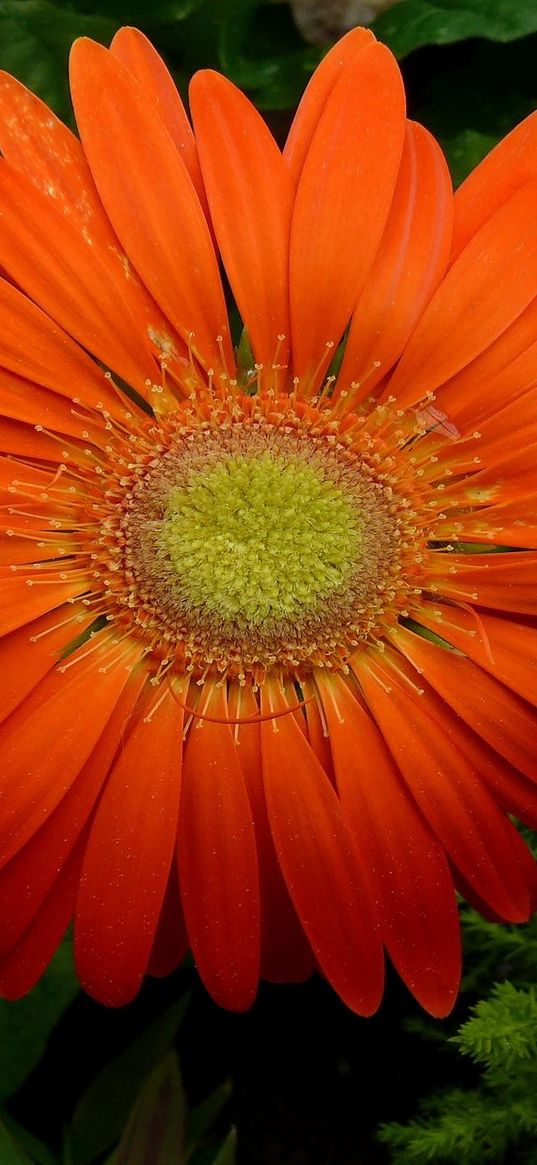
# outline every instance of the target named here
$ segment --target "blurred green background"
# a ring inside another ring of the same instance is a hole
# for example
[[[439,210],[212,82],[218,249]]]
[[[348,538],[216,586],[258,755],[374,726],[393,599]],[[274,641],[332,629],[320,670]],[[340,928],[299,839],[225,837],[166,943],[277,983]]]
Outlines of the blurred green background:
[[[445,1022],[427,1021],[394,976],[380,1014],[370,1021],[352,1016],[318,977],[300,987],[262,987],[252,1012],[242,1017],[222,1013],[211,1003],[189,963],[169,979],[148,981],[136,1002],[117,1012],[100,1007],[77,991],[68,938],[30,998],[0,1007],[0,1165],[284,1165],[343,1165],[498,1162],[502,1165],[537,1165],[537,926],[500,928],[462,907],[467,979],[455,1015]],[[162,0],[150,6],[142,0],[0,0],[0,66],[15,74],[71,123],[66,68],[69,45],[80,34],[107,43],[121,24],[141,27],[163,54],[183,93],[195,68],[218,67],[249,93],[282,141],[304,85],[326,48],[354,23],[373,20],[374,31],[399,57],[408,89],[410,113],[440,137],[457,184],[502,135],[537,105],[537,0],[398,0],[355,0],[258,3],[254,0]]]

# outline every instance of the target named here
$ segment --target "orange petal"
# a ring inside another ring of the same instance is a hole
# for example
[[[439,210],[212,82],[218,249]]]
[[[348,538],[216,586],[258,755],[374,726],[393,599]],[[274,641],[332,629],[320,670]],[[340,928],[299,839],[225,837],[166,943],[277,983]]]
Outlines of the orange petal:
[[[342,37],[337,43],[324,57],[314,72],[303,95],[292,123],[284,151],[285,160],[294,184],[296,186],[315,130],[331,93],[347,66],[352,65],[357,53],[375,41],[374,35],[369,29],[355,28]]]
[[[52,582],[39,583],[30,581],[31,586],[23,579],[16,577],[8,577],[1,580],[2,604],[0,611],[0,637],[21,627],[49,611],[56,609],[68,601],[76,598],[87,589],[80,581]]]
[[[51,319],[24,295],[5,280],[0,280],[0,366],[72,400],[74,396],[91,407],[102,401],[115,413],[120,412],[116,396],[111,392],[101,370]],[[38,418],[29,416],[24,418],[35,424]]]
[[[19,457],[37,459],[58,464],[65,460],[64,452],[59,442],[27,425],[0,416],[0,451]]]
[[[502,206],[472,239],[444,278],[411,338],[386,391],[396,396],[399,407],[407,407],[421,400],[426,393],[436,389],[482,352],[521,314],[537,293],[537,237],[534,226],[537,209],[537,183],[529,183],[517,192]]]
[[[356,306],[334,394],[337,398],[339,388],[347,391],[351,382],[363,383],[363,389],[352,393],[352,405],[369,395],[375,385],[390,369],[398,358],[444,273],[449,258],[453,215],[451,178],[442,152],[434,138],[421,126],[408,121],[404,149],[392,204],[385,230],[365,287]]]
[[[518,125],[491,151],[466,179],[455,194],[455,216],[453,246],[453,257],[457,256],[484,224],[496,211],[500,205],[509,199],[516,189],[537,174],[537,113],[533,113]]]
[[[259,724],[241,724],[238,731],[236,752],[246,785],[254,822],[259,871],[261,906],[261,976],[271,982],[300,982],[307,978],[314,969],[313,956],[290,899],[277,859],[267,814],[261,766],[261,740]],[[231,689],[230,714],[242,720],[259,716],[258,704],[251,688],[244,688],[237,700],[237,690]]]
[[[146,102],[151,102],[167,129],[178,150],[202,204],[206,206],[206,195],[200,168],[195,138],[181,98],[173,79],[164,62],[145,35],[135,27],[121,27],[110,43],[110,50],[129,70],[135,77],[141,88]]]
[[[51,611],[0,639],[0,674],[7,680],[0,688],[0,720],[4,720],[24,699],[55,664],[68,644],[92,623],[93,617],[84,607],[74,608],[66,605],[58,610]]]
[[[420,690],[415,685],[416,673],[390,653],[385,653],[380,663],[371,655],[354,658],[352,663],[369,705],[389,748],[414,798],[434,833],[462,874],[488,904],[507,921],[524,921],[528,914],[527,886],[519,868],[510,824],[497,807],[487,788],[450,736],[450,715],[444,716],[442,704],[420,680]]]
[[[315,389],[332,353],[325,345],[337,344],[349,320],[367,278],[386,223],[399,166],[404,136],[404,95],[401,77],[394,58],[385,47],[374,43],[359,51],[332,91],[311,140],[298,185],[291,229],[290,285],[293,361],[296,374]]]
[[[179,891],[176,864],[171,869],[156,932],[155,938],[147,968],[147,974],[158,978],[166,976],[176,969],[182,961],[188,950],[189,944]]]
[[[442,386],[442,406],[459,427],[473,424],[503,408],[507,401],[512,401],[534,386],[537,349],[535,338],[537,331],[537,298],[535,298],[492,344]]]
[[[17,945],[0,963],[0,996],[9,1000],[17,1000],[29,992],[44,972],[64,934],[72,916],[78,882],[83,843],[81,839],[55,881],[38,914]]]
[[[291,214],[291,183],[280,152],[265,123],[248,99],[229,81],[217,73],[208,70],[195,74],[190,87],[190,100],[201,164],[216,236],[238,308],[249,335],[256,360],[269,368],[275,363],[287,365],[289,350],[288,257]],[[285,336],[278,347],[278,336]]]
[[[376,726],[355,698],[341,677],[319,674],[318,684],[327,719],[343,813],[354,836],[367,869],[373,898],[380,900],[383,923],[383,936],[389,953],[402,978],[420,1003],[435,1016],[447,1015],[455,1002],[460,978],[460,946],[459,923],[452,879],[444,852],[418,813],[386,749]]]
[[[80,142],[44,103],[13,77],[0,71],[0,150],[11,165],[28,178],[46,198],[36,205],[45,213],[47,205],[56,206],[74,229],[66,235],[74,249],[74,267],[81,275],[79,294],[94,286],[97,264],[104,290],[114,289],[107,305],[109,327],[99,332],[100,357],[110,368],[115,368],[120,349],[114,335],[121,336],[133,358],[137,357],[150,376],[153,370],[151,349],[160,354],[159,336],[166,349],[182,344],[128,262],[101,204]],[[68,311],[69,303],[63,303],[61,284],[56,291],[56,301],[51,314],[63,323],[62,312]],[[138,335],[131,328],[135,319]],[[59,268],[60,284],[62,275],[61,264]],[[49,269],[49,279],[54,273]]]
[[[183,710],[168,688],[158,689],[134,725],[113,767],[95,815],[85,852],[75,918],[75,960],[82,984],[93,997],[111,1007],[129,1002],[136,994],[147,966],[173,858],[177,827],[181,775]],[[189,687],[186,679],[181,690]]]
[[[345,1003],[358,1014],[369,1015],[379,1006],[383,984],[382,951],[368,886],[351,837],[342,818],[341,806],[335,792],[292,714],[261,723],[263,770],[269,819],[280,864],[292,901],[321,969]],[[285,697],[276,684],[265,683],[262,689],[262,710],[268,714],[283,711],[287,706]]]
[[[537,627],[503,617],[482,612],[477,613],[452,606],[453,605],[422,606],[417,613],[418,621],[457,648],[476,663],[531,703],[537,705],[537,690],[535,684],[535,660],[537,656]]]
[[[72,415],[72,404],[49,390],[41,388],[31,381],[0,368],[0,412],[3,416],[29,424],[42,426],[47,429],[72,436],[79,436],[81,429],[81,419]]]
[[[0,861],[3,865],[18,851],[46,819],[63,797],[90,755],[114,708],[128,677],[125,660],[103,671],[109,661],[109,636],[103,634],[99,651],[93,653],[89,663],[79,662],[74,654],[69,657],[70,668],[64,674],[57,669],[49,673],[0,728],[2,799],[0,818]]]
[[[537,734],[537,712],[522,699],[470,660],[427,641],[420,636],[399,627],[396,642],[399,647],[423,673],[431,685],[447,703],[476,733],[509,762],[537,782],[537,757],[534,744]]]
[[[193,953],[205,986],[217,1002],[231,1010],[241,1011],[249,1007],[255,996],[259,974],[260,930],[259,887],[255,837],[251,811],[231,729],[228,725],[198,720],[190,730],[186,743],[178,844],[179,877],[186,922]],[[203,700],[203,712],[223,720],[228,714],[224,689],[213,686]]]
[[[187,340],[194,334],[193,347],[205,366],[221,370],[222,362],[217,336],[221,337],[228,369],[233,368],[233,355],[229,338],[225,304],[218,267],[205,217],[188,173],[162,121],[145,99],[132,74],[102,46],[83,38],[75,43],[71,55],[71,85],[73,102],[84,147],[99,194],[120,241],[150,291],[177,330]]]
[[[2,160],[0,166],[0,212],[2,216],[2,231],[0,235],[0,262],[13,280],[74,338],[139,391],[145,393],[145,378],[154,379],[157,368],[145,330],[145,321],[130,310],[124,289],[125,273],[116,272],[113,279],[109,264],[100,249],[87,242],[78,225],[53,199],[41,193],[27,177]],[[76,382],[70,389],[76,396]]]
[[[141,688],[145,680],[145,672],[132,674],[121,694],[106,726],[87,762],[63,798],[37,831],[0,872],[0,959],[18,942],[40,908],[85,826],[121,741]]]
[[[537,615],[537,552],[522,550],[497,554],[441,554],[434,551],[428,552],[426,566],[430,579],[435,578],[439,597],[449,597],[478,603],[484,607],[513,613]]]

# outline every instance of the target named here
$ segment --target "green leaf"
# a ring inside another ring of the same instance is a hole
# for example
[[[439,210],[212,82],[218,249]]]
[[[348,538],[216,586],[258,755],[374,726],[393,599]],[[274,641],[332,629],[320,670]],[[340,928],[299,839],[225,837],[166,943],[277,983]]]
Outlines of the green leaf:
[[[156,1066],[172,1045],[187,1007],[189,997],[183,997],[150,1023],[141,1034],[134,1039],[122,1053],[104,1067],[94,1080],[76,1108],[69,1131],[69,1139],[73,1165],[88,1165],[98,1156],[104,1153],[118,1140],[149,1071]]]
[[[182,1158],[185,1115],[185,1101],[177,1058],[174,1053],[170,1053],[150,1074],[138,1096],[120,1141],[115,1158],[115,1165],[138,1165],[142,1162],[149,1162],[153,1165],[178,1165]]]
[[[422,62],[420,80],[421,100],[412,110],[412,116],[426,125],[439,140],[446,153],[455,185],[459,184],[489,150],[537,105],[537,82],[534,65],[537,46],[537,37],[529,37],[509,45],[501,46],[483,41],[456,48],[439,50]]]
[[[198,1105],[188,1114],[187,1129],[187,1161],[191,1154],[209,1130],[229,1099],[232,1091],[232,1086],[230,1082],[226,1081],[211,1093],[203,1102]]]
[[[25,1150],[34,1165],[58,1165],[57,1159],[49,1150],[46,1145],[26,1129],[21,1126],[7,1113],[3,1113],[1,1118],[4,1122],[7,1129],[18,1146]]]
[[[66,942],[60,946],[47,971],[35,988],[26,998],[13,1002],[0,1000],[0,1046],[2,1050],[0,1061],[0,1101],[5,1100],[14,1093],[41,1059],[51,1032],[62,1014],[73,1000],[79,989],[73,966],[70,943]]]
[[[61,117],[71,119],[67,75],[67,58],[72,43],[78,36],[87,36],[107,44],[122,22],[106,16],[96,16],[77,11],[72,11],[48,0],[0,0],[0,67],[12,73],[52,107]]]
[[[236,1157],[237,1137],[236,1130],[232,1129],[225,1140],[213,1161],[212,1165],[236,1165]]]
[[[0,1119],[0,1160],[3,1165],[34,1165],[31,1159],[26,1153],[19,1144],[17,1145],[11,1133],[6,1126],[2,1119]]]
[[[401,0],[394,7],[378,16],[372,27],[377,37],[388,45],[400,59],[419,47],[427,45],[442,45],[477,37],[503,42],[512,41],[537,31],[537,6],[534,0]]]

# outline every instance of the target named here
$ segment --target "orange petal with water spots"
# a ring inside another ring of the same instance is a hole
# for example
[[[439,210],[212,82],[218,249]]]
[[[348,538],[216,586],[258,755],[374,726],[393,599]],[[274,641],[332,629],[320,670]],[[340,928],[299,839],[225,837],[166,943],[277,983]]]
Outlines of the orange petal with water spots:
[[[75,961],[82,984],[93,997],[110,1007],[125,1004],[136,995],[148,963],[173,858],[177,827],[181,778],[183,710],[165,686],[156,689],[150,701],[139,715],[113,766],[91,826],[83,863],[75,920]],[[182,682],[181,693],[188,687],[189,679]]]
[[[423,673],[430,684],[463,721],[504,758],[531,779],[537,781],[537,757],[534,743],[537,736],[537,711],[524,700],[470,660],[440,647],[403,628],[398,628],[396,641],[399,647]]]
[[[330,732],[330,738],[343,813],[363,858],[369,879],[372,897],[380,900],[383,923],[383,937],[390,955],[400,974],[420,1003],[435,1016],[447,1015],[455,1002],[459,984],[461,965],[459,923],[452,879],[443,850],[417,811],[374,723],[340,676],[319,675],[318,684]]]
[[[144,670],[132,674],[123,690],[104,730],[85,765],[63,798],[37,831],[0,872],[0,958],[4,957],[11,947],[18,942],[40,908],[87,822],[122,740],[146,676]]]
[[[251,810],[231,728],[228,724],[194,720],[186,742],[178,842],[179,877],[183,906],[191,947],[203,982],[217,1003],[236,1011],[245,1010],[254,1001],[259,975],[260,945],[260,913],[258,869],[255,836]],[[224,720],[228,713],[224,689],[214,686],[202,690],[202,712]]]
[[[294,717],[290,714],[261,724],[263,774],[269,819],[278,858],[294,906],[322,971],[346,1004],[360,1015],[371,1015],[379,1006],[383,985],[383,963],[380,939],[368,885],[352,839],[343,820],[341,806],[334,790]],[[265,683],[261,692],[263,712],[280,712],[288,706],[284,695],[276,684]]]
[[[27,994],[37,982],[45,970],[60,942],[72,917],[78,882],[83,845],[82,838],[55,881],[38,914],[15,948],[0,962],[0,996],[9,1000],[16,1000]]]
[[[446,597],[479,603],[483,607],[519,614],[537,615],[537,552],[522,550],[492,554],[439,554],[433,551],[427,552],[426,568],[431,580],[434,578],[439,597]]]
[[[237,755],[248,793],[254,823],[259,871],[261,906],[261,976],[271,982],[300,982],[307,978],[315,968],[313,956],[292,904],[278,863],[268,819],[261,767],[261,740],[259,723],[239,725],[237,737]],[[258,704],[251,688],[244,688],[239,696],[236,689],[230,696],[230,714],[234,716],[239,713],[242,720],[259,716]]]
[[[76,598],[89,588],[78,581],[58,581],[28,586],[24,579],[16,577],[6,577],[1,581],[2,597],[2,605],[0,611],[0,637],[23,626],[47,612],[62,606],[68,601]]]
[[[0,720],[4,720],[25,698],[55,664],[68,644],[91,624],[93,617],[84,607],[73,608],[70,604],[47,613],[0,639],[0,674],[5,680],[0,689]]]
[[[413,669],[401,658],[387,652],[379,662],[372,654],[362,658],[354,657],[352,664],[368,703],[397,765],[426,820],[456,866],[486,902],[506,920],[523,921],[528,917],[527,885],[518,866],[512,826],[497,807],[488,789],[449,735],[449,717],[442,718],[442,705]],[[414,684],[420,682],[420,691]]]
[[[0,809],[0,863],[4,864],[27,842],[58,804],[87,761],[110,717],[128,677],[125,659],[103,671],[110,659],[109,633],[102,635],[100,646],[87,661],[77,659],[76,653],[69,657],[70,669],[64,673],[56,669],[48,674],[27,698],[0,727],[0,771],[2,782],[2,799]],[[141,652],[136,647],[132,654],[133,665]]]
[[[535,660],[537,656],[537,627],[514,621],[498,615],[482,612],[473,617],[470,611],[448,605],[421,606],[416,614],[418,621],[461,651],[475,663],[498,679],[529,702],[537,706],[537,691],[535,683]]]

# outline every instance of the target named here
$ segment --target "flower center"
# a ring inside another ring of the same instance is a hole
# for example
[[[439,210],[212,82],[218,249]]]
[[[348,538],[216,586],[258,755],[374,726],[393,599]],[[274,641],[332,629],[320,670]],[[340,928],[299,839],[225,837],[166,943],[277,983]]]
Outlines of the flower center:
[[[202,471],[193,474],[186,485],[171,489],[158,539],[167,551],[180,588],[186,600],[200,612],[210,612],[224,620],[246,621],[254,628],[269,619],[297,619],[347,581],[360,547],[360,528],[363,523],[358,509],[318,467],[266,452],[257,457],[230,456]]]
[[[210,671],[262,683],[268,671],[277,668],[298,679],[315,667],[346,668],[348,658],[386,619],[394,621],[413,582],[405,562],[415,551],[414,510],[393,487],[393,456],[380,457],[358,422],[348,431],[303,401],[224,398],[208,410],[197,399],[160,426],[153,439],[152,454],[129,463],[130,478],[121,478],[120,521],[113,517],[103,525],[103,541],[111,563],[105,574],[109,595],[116,598],[126,617],[137,625],[158,658],[202,677]]]

